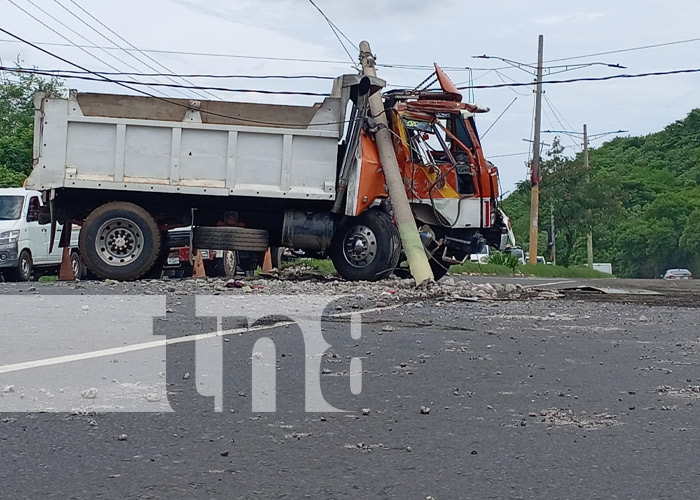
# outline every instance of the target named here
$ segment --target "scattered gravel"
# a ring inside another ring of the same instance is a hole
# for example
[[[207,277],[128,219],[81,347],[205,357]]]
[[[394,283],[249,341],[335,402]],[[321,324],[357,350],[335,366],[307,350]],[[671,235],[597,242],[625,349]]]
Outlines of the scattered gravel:
[[[550,300],[559,298],[563,296],[553,291],[541,291],[515,284],[472,283],[464,276],[450,276],[436,283],[424,284],[416,288],[414,279],[402,279],[395,277],[376,282],[348,282],[333,276],[324,276],[304,264],[287,268],[282,273],[261,275],[253,278],[220,279],[212,278],[178,280],[174,279],[144,280],[136,282],[121,282],[110,280],[88,283],[91,290],[97,289],[106,293],[137,293],[151,295],[163,295],[189,296],[198,294],[231,295],[317,295],[342,296],[350,301],[336,305],[337,311],[370,307],[381,308],[403,303],[435,299],[446,302],[463,301],[495,300],[543,299]],[[57,282],[53,286],[86,289],[88,284],[79,282]]]
[[[596,430],[621,424],[618,417],[619,416],[606,413],[587,415],[585,411],[578,415],[574,414],[573,410],[554,408],[549,408],[539,412],[540,421],[551,427],[556,426],[570,426],[590,430]]]

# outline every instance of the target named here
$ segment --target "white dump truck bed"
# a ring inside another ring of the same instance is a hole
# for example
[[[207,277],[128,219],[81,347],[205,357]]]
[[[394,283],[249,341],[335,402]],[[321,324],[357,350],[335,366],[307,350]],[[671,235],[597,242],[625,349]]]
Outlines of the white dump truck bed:
[[[212,101],[196,101],[104,94],[70,92],[69,98],[53,98],[39,93],[35,98],[35,133],[34,148],[35,166],[26,187],[42,190],[65,188],[111,189],[150,192],[327,200],[334,200],[339,138],[343,132],[344,103],[340,96],[327,98],[321,103],[307,107]]]

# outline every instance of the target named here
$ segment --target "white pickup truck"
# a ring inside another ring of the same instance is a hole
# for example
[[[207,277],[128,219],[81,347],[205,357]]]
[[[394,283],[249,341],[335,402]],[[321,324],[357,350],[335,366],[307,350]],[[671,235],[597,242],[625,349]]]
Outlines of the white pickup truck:
[[[62,249],[58,247],[61,236],[61,227],[57,228],[56,237],[53,248],[50,248],[50,224],[39,224],[39,212],[43,204],[40,192],[19,188],[0,188],[0,272],[7,281],[28,281],[36,271],[47,271],[60,265],[62,256]],[[80,230],[76,229],[71,236],[71,257],[74,273],[79,277],[85,272],[77,248]]]

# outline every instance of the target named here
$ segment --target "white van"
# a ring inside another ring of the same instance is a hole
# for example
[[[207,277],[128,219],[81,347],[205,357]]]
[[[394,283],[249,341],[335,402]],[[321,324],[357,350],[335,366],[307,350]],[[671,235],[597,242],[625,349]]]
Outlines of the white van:
[[[58,268],[62,258],[62,249],[58,247],[61,235],[61,226],[57,228],[53,248],[50,253],[50,224],[39,225],[39,211],[43,204],[40,192],[28,190],[23,188],[2,188],[0,192],[0,272],[7,281],[28,281],[33,275],[35,270],[47,270],[47,268]],[[74,229],[71,239],[71,247],[77,247],[79,229]],[[77,260],[73,266],[75,271],[76,265],[79,261],[80,256],[76,255]]]

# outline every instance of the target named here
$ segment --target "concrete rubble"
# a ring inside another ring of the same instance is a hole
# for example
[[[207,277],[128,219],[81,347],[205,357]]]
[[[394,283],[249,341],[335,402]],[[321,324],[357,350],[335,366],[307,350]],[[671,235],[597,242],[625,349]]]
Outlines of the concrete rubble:
[[[176,280],[172,279],[147,280],[135,282],[118,282],[110,280],[98,283],[112,293],[130,293],[178,295],[184,296],[209,294],[220,295],[314,295],[339,296],[363,302],[362,306],[385,307],[401,303],[416,302],[433,299],[446,302],[488,300],[486,301],[537,299],[553,300],[563,296],[552,290],[543,291],[517,284],[475,283],[462,276],[448,276],[437,282],[416,287],[413,279],[402,279],[394,277],[375,282],[354,282],[344,281],[333,276],[325,276],[303,265],[288,268],[282,273],[268,274],[250,278],[221,279],[215,278]],[[85,287],[80,283],[59,283],[58,286]],[[342,311],[344,306],[337,306],[337,310]]]

